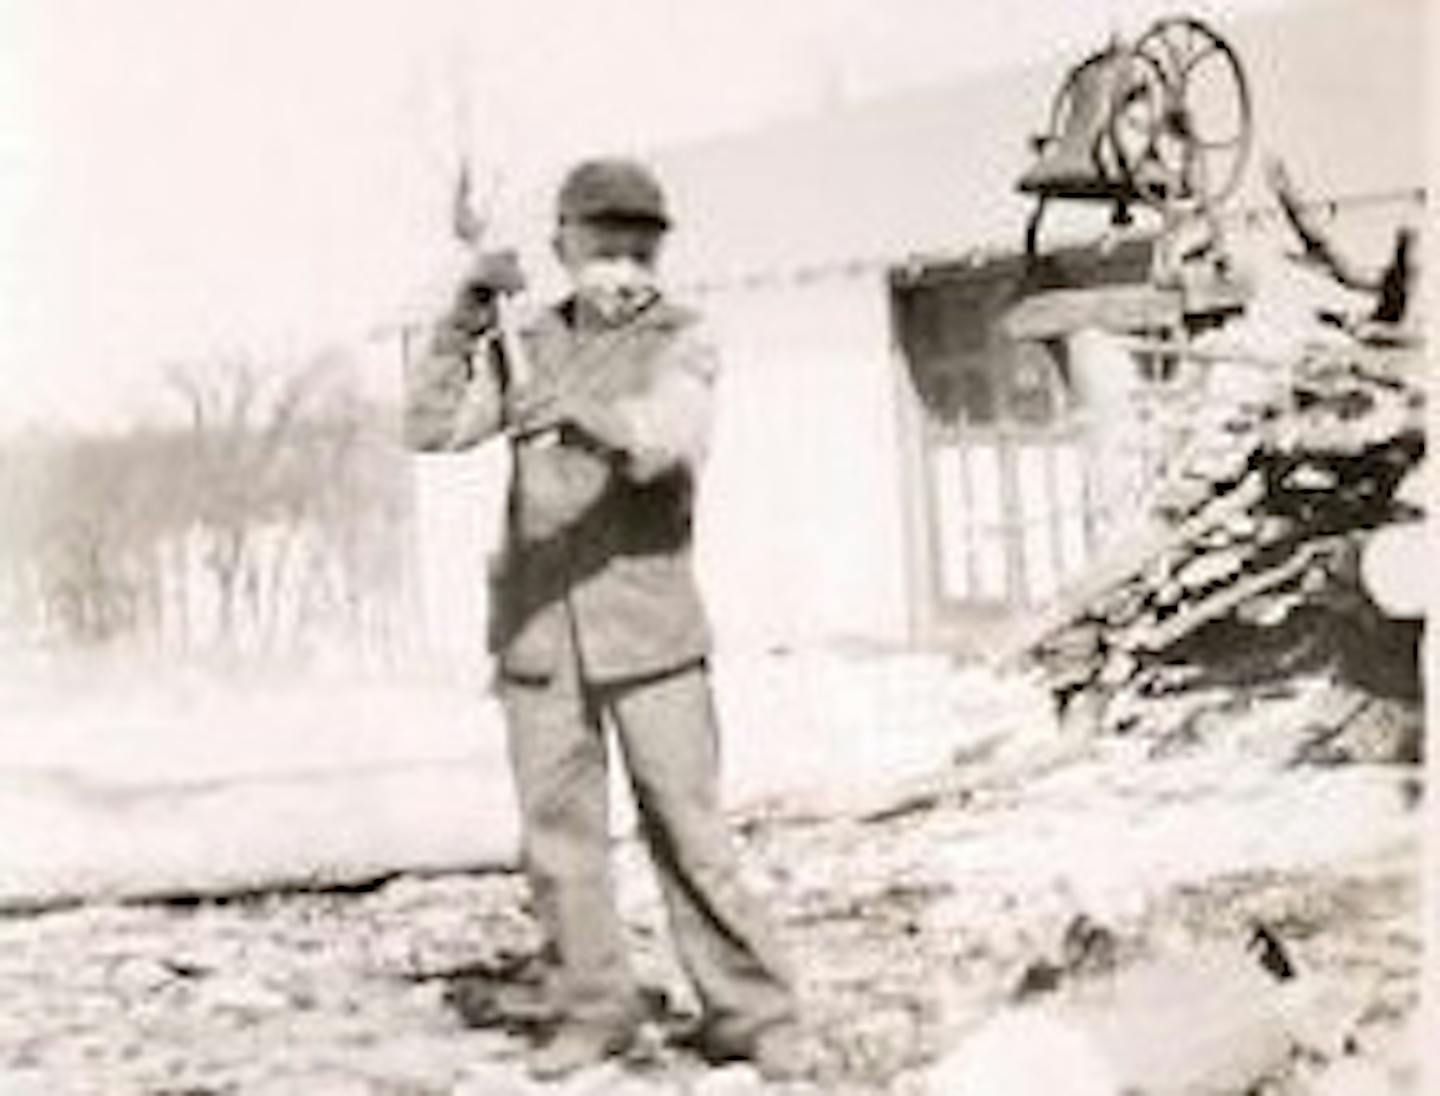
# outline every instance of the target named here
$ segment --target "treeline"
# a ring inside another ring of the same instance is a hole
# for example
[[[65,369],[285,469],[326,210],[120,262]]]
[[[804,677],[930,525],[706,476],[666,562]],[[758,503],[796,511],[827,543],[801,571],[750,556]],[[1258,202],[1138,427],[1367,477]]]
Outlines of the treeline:
[[[131,644],[175,654],[221,651],[243,655],[291,657],[338,649],[367,658],[392,656],[406,642],[410,492],[404,456],[395,444],[385,410],[360,396],[340,363],[321,361],[288,373],[234,360],[170,368],[163,379],[177,415],[171,423],[134,428],[120,435],[30,435],[0,442],[0,629],[18,642],[86,646]]]

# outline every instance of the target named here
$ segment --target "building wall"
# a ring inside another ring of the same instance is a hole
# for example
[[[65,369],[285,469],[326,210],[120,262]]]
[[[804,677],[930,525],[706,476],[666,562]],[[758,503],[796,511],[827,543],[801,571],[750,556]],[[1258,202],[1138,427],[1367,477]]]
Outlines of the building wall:
[[[703,488],[700,539],[701,566],[721,644],[748,649],[822,641],[859,639],[882,644],[903,642],[908,632],[902,478],[897,417],[898,371],[893,368],[887,290],[880,272],[726,290],[701,297],[726,355],[715,446]]]

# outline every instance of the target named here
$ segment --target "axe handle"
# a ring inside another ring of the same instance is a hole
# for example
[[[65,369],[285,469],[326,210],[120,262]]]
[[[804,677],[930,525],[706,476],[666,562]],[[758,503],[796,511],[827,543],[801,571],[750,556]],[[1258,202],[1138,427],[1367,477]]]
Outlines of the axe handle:
[[[506,387],[513,391],[527,387],[533,378],[533,370],[519,334],[512,304],[507,294],[498,294],[495,305],[497,334],[504,364]]]

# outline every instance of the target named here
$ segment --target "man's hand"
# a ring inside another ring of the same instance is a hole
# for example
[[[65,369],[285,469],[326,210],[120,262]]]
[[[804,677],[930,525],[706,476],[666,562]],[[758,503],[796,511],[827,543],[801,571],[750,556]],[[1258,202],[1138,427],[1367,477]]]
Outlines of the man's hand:
[[[509,419],[513,433],[522,439],[570,427],[603,447],[615,450],[626,450],[631,442],[628,425],[623,416],[600,401],[578,394],[561,394],[551,389],[542,387],[524,390],[516,394],[511,405]]]
[[[561,425],[562,420],[558,414],[561,404],[557,391],[548,386],[537,386],[531,385],[518,390],[511,396],[507,412],[507,420],[512,434],[522,438],[556,429]]]
[[[613,406],[591,398],[577,396],[560,401],[555,412],[561,425],[573,427],[582,434],[605,447],[614,451],[628,453],[634,444],[628,421]]]
[[[499,324],[500,298],[521,292],[525,287],[525,279],[514,251],[478,251],[460,281],[451,309],[451,323],[473,338]]]

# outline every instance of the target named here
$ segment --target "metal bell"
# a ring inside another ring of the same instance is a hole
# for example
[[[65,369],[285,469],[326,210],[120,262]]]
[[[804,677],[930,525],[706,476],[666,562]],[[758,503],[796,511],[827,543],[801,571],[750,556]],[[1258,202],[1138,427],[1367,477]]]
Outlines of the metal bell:
[[[1097,55],[1074,71],[1069,82],[1068,108],[1063,114],[1061,131],[1041,140],[1038,161],[1019,179],[1018,190],[1047,197],[1080,198],[1115,198],[1124,185],[1108,174],[1100,151],[1107,134],[1118,84],[1124,73],[1125,63],[1116,51]]]

